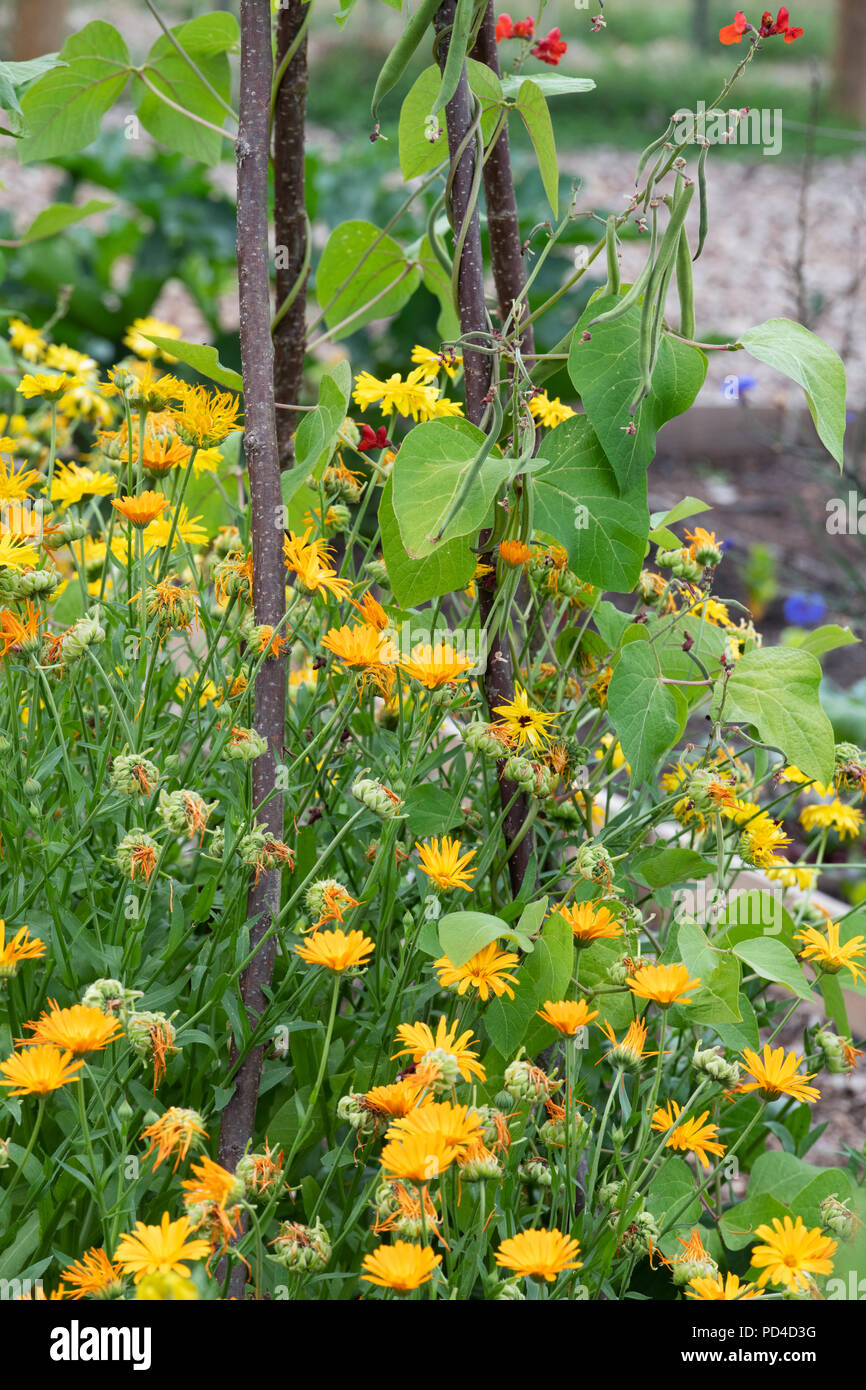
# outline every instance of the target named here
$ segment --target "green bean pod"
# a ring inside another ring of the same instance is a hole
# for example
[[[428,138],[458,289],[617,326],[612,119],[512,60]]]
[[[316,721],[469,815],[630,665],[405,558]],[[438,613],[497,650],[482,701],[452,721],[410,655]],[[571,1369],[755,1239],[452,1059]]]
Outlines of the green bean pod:
[[[376,122],[379,104],[398,82],[409,63],[440,6],[442,0],[421,0],[421,4],[382,66],[374,90],[371,106],[372,120]]]
[[[621,282],[621,274],[617,251],[616,216],[612,213],[607,219],[606,242],[607,282],[604,291],[605,295],[609,294],[618,295]]]
[[[458,0],[454,24],[448,43],[448,51],[438,93],[429,113],[434,116],[445,108],[456,92],[465,60],[470,39],[475,4],[475,0]]]
[[[699,214],[699,229],[698,246],[693,259],[698,260],[704,245],[708,231],[709,216],[708,207],[706,164],[710,146],[706,145],[701,149],[698,164]]]
[[[680,232],[676,261],[677,287],[680,309],[680,333],[684,338],[694,339],[696,326],[695,315],[694,290],[691,253],[684,226]]]

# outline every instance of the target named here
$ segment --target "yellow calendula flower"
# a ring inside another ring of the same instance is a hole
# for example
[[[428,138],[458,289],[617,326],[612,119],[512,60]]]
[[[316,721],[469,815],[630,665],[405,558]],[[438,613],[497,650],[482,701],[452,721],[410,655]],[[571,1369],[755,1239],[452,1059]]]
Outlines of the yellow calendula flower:
[[[86,496],[107,496],[113,493],[117,486],[117,479],[111,474],[104,471],[95,471],[85,466],[71,462],[58,465],[52,481],[51,492],[51,501],[60,503],[64,510],[71,505],[79,502]]]
[[[866,982],[866,971],[855,962],[866,955],[866,938],[858,935],[841,944],[839,923],[828,922],[824,934],[812,927],[803,929],[796,937],[804,943],[804,949],[799,953],[801,957],[810,960],[826,974],[836,975],[844,968],[849,969],[856,983]]]
[[[542,1228],[525,1231],[503,1241],[496,1252],[496,1265],[515,1271],[518,1276],[543,1278],[550,1283],[564,1270],[577,1270],[583,1265],[575,1258],[580,1248],[577,1240],[565,1236],[556,1228],[549,1230]]]
[[[26,925],[22,927],[7,941],[5,920],[0,918],[0,980],[11,978],[15,976],[22,961],[43,957],[46,952],[45,944],[40,938],[30,938],[30,929]]]
[[[655,1111],[651,1123],[651,1128],[661,1133],[672,1130],[665,1141],[665,1147],[684,1152],[694,1152],[704,1169],[709,1168],[708,1152],[721,1157],[725,1151],[725,1146],[718,1142],[718,1125],[708,1122],[709,1110],[705,1111],[699,1116],[679,1121],[682,1110],[677,1101],[670,1101]]]
[[[84,1065],[83,1060],[74,1058],[73,1054],[51,1044],[28,1047],[14,1053],[0,1064],[0,1085],[10,1087],[10,1096],[45,1095],[77,1079],[77,1074]]]
[[[516,977],[508,972],[519,964],[520,957],[516,953],[500,952],[495,941],[487,945],[460,966],[454,966],[448,957],[444,956],[433,963],[438,973],[440,984],[445,988],[455,986],[459,995],[465,995],[470,987],[476,989],[481,1000],[485,1003],[491,995],[498,998],[505,994],[510,1000],[515,997],[510,985],[519,983]]]
[[[467,678],[467,672],[473,669],[475,663],[468,657],[458,654],[451,643],[438,643],[434,645],[427,643],[414,648],[410,660],[400,660],[396,663],[406,674],[430,691],[446,685],[455,686]]]
[[[173,324],[151,316],[147,316],[134,319],[123,339],[123,343],[138,357],[148,360],[154,359],[158,354],[168,363],[176,362],[177,358],[161,349],[151,342],[149,335],[177,340],[182,337],[180,328]]]
[[[62,1271],[61,1279],[70,1286],[68,1297],[73,1300],[88,1298],[110,1298],[119,1294],[122,1284],[123,1272],[119,1265],[111,1260],[104,1249],[92,1248]]]
[[[184,464],[188,461],[192,452],[192,447],[182,442],[176,434],[154,434],[147,431],[141,456],[141,463],[145,470],[152,474],[160,475]]]
[[[181,505],[172,538],[172,528],[174,524],[174,509],[156,519],[146,528],[144,536],[145,543],[148,548],[165,548],[171,539],[172,550],[180,544],[195,546],[202,546],[208,544],[210,538],[200,516],[190,518],[187,505]]]
[[[358,930],[351,931],[347,934],[339,929],[316,931],[307,942],[294,948],[298,955],[309,964],[321,966],[334,973],[341,973],[362,968],[368,964],[368,959],[375,949],[375,943]]]
[[[526,543],[516,539],[500,541],[499,550],[499,557],[506,564],[515,568],[524,566],[532,557],[532,550]]]
[[[17,353],[28,362],[35,363],[39,361],[46,348],[46,342],[39,331],[19,318],[10,318],[8,326],[9,330],[9,346]]]
[[[75,1055],[102,1050],[122,1035],[122,1030],[117,1019],[105,1015],[100,1009],[78,1004],[65,1008],[60,1008],[55,1000],[49,999],[50,1011],[44,1011],[38,1020],[25,1025],[31,1032],[31,1038],[17,1040],[21,1045],[44,1044],[54,1044]]]
[[[424,381],[434,381],[443,369],[452,381],[456,379],[463,358],[458,354],[451,352],[436,353],[420,345],[415,345],[412,350],[411,357],[412,362],[424,370]]]
[[[585,1000],[575,1001],[553,1001],[547,1000],[537,1015],[565,1036],[572,1036],[598,1016],[598,1009],[590,1010]]]
[[[185,1215],[172,1223],[169,1213],[164,1212],[159,1225],[149,1225],[138,1221],[133,1232],[122,1235],[113,1260],[126,1272],[132,1275],[137,1285],[146,1274],[176,1273],[188,1279],[190,1271],[187,1263],[204,1259],[210,1254],[210,1244],[206,1239],[190,1238],[190,1219]]]
[[[862,814],[857,808],[850,806],[836,798],[832,801],[804,807],[799,816],[800,822],[809,834],[818,829],[834,830],[841,840],[848,838],[855,838],[859,835],[864,819]]]
[[[771,881],[780,882],[786,887],[795,887],[803,891],[813,888],[819,877],[819,871],[816,867],[799,865],[791,865],[782,858],[772,862],[770,866],[765,868],[766,875]]]
[[[827,1237],[820,1227],[808,1229],[799,1215],[795,1221],[788,1215],[781,1219],[774,1217],[771,1225],[762,1224],[756,1227],[755,1235],[765,1243],[754,1247],[751,1258],[751,1266],[762,1271],[757,1280],[759,1288],[769,1283],[780,1284],[792,1291],[803,1291],[811,1285],[815,1274],[831,1274],[833,1267],[832,1257],[837,1249],[837,1242]]]
[[[33,486],[41,480],[40,473],[24,464],[16,467],[11,458],[3,457],[3,446],[13,441],[0,440],[0,502],[6,503],[23,501]]]
[[[743,1093],[757,1089],[765,1100],[772,1101],[785,1094],[797,1100],[811,1103],[819,1099],[820,1093],[818,1089],[807,1084],[815,1074],[801,1074],[798,1069],[802,1060],[793,1052],[786,1054],[782,1045],[773,1051],[769,1044],[764,1044],[762,1058],[750,1049],[744,1049],[742,1054],[746,1070],[753,1079],[747,1083],[741,1083],[737,1089]]]
[[[615,939],[622,936],[623,928],[607,907],[588,902],[569,905],[561,904],[551,909],[562,917],[570,927],[576,944],[580,947],[587,946],[600,939]]]
[[[765,812],[749,820],[745,827],[740,842],[740,854],[747,862],[762,868],[777,866],[779,857],[777,852],[791,843],[790,837],[786,835],[781,826]]]
[[[393,1245],[382,1244],[363,1258],[361,1279],[379,1286],[392,1289],[399,1293],[405,1293],[414,1290],[430,1280],[435,1269],[441,1262],[442,1256],[435,1254],[430,1246],[423,1247],[397,1239]]]
[[[462,842],[446,835],[440,841],[437,836],[423,843],[416,842],[415,847],[419,852],[419,869],[442,890],[459,889],[473,891],[469,881],[472,871],[467,868],[477,851],[472,849],[461,855]]]
[[[426,413],[426,418],[432,419],[463,417],[463,406],[461,402],[444,397],[439,397],[429,407]]]
[[[546,428],[554,428],[564,421],[575,416],[576,412],[571,408],[561,402],[559,396],[552,399],[543,391],[533,395],[529,401],[529,408],[533,416]]]
[[[179,382],[174,396],[178,402],[172,412],[178,434],[184,443],[203,449],[211,449],[222,443],[228,435],[239,428],[240,406],[238,397],[228,392],[210,391],[203,386]]]
[[[692,605],[689,610],[696,617],[701,618],[715,626],[727,627],[731,625],[730,613],[725,604],[717,600],[709,598]]]
[[[724,1275],[719,1272],[714,1276],[701,1276],[691,1279],[684,1295],[688,1298],[705,1301],[734,1301],[746,1299],[762,1299],[763,1295],[754,1283],[741,1283],[739,1277],[732,1273]]]
[[[690,1003],[689,993],[700,986],[700,978],[691,978],[687,967],[682,964],[657,965],[648,964],[640,967],[633,976],[626,981],[629,988],[635,996],[654,1002],[664,1009],[675,1003],[682,1005]]]
[[[350,582],[338,576],[330,564],[331,550],[322,542],[317,540],[309,541],[309,529],[300,539],[291,531],[284,541],[284,554],[286,567],[297,575],[300,585],[307,593],[314,594],[321,592],[328,592],[340,601],[350,595],[352,587]]]
[[[0,568],[21,569],[35,567],[39,558],[37,550],[25,542],[20,541],[6,531],[0,533]]]
[[[496,727],[508,734],[520,748],[527,744],[533,747],[543,747],[552,734],[547,726],[552,724],[560,717],[534,708],[530,703],[526,690],[519,685],[515,686],[515,697],[511,702],[493,707],[493,712],[501,716],[501,720]]]
[[[51,374],[47,373],[29,374],[23,376],[16,389],[26,399],[41,397],[50,402],[57,402],[67,391],[84,384],[78,376],[64,373]]]
[[[440,1016],[435,1035],[427,1023],[400,1024],[397,1030],[396,1040],[405,1045],[390,1060],[408,1055],[415,1064],[431,1062],[436,1065],[447,1082],[450,1072],[468,1082],[475,1076],[481,1081],[485,1081],[485,1070],[478,1060],[478,1053],[469,1045],[476,1042],[470,1029],[458,1035],[458,1023],[449,1024]]]

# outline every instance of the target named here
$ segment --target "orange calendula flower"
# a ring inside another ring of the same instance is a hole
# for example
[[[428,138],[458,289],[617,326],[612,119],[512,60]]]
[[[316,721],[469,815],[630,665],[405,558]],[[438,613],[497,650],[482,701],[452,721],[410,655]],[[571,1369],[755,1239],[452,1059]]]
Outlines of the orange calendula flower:
[[[309,541],[310,532],[308,529],[300,539],[292,531],[284,541],[285,566],[295,573],[302,588],[309,594],[327,592],[340,601],[350,595],[352,586],[349,581],[339,577],[330,564],[331,550],[321,541]]]
[[[701,1276],[691,1279],[684,1295],[688,1298],[705,1301],[734,1301],[746,1299],[764,1298],[762,1294],[755,1284],[746,1282],[741,1284],[739,1277],[732,1273],[724,1275],[719,1272],[714,1276]]]
[[[441,1262],[442,1256],[435,1254],[430,1246],[422,1247],[399,1239],[392,1245],[380,1244],[376,1250],[366,1255],[363,1260],[361,1278],[365,1281],[403,1293],[416,1289],[430,1280],[434,1270]]]
[[[433,1103],[428,1090],[428,1083],[424,1080],[419,1081],[417,1072],[397,1082],[376,1087],[365,1093],[362,1102],[365,1108],[378,1117],[403,1117],[416,1109]]]
[[[458,1023],[449,1025],[444,1018],[440,1016],[435,1035],[427,1023],[400,1024],[395,1038],[405,1046],[391,1060],[408,1054],[414,1063],[434,1062],[439,1068],[441,1076],[449,1085],[458,1075],[465,1081],[470,1081],[474,1075],[481,1081],[485,1081],[485,1070],[477,1060],[478,1054],[470,1046],[475,1040],[470,1029],[458,1035]]]
[[[582,1263],[575,1258],[579,1251],[579,1242],[564,1235],[556,1228],[549,1230],[542,1228],[523,1232],[502,1242],[496,1252],[496,1265],[513,1270],[517,1276],[543,1278],[550,1283],[564,1270],[575,1270],[582,1267]]]
[[[866,982],[866,973],[857,961],[866,955],[866,938],[858,934],[841,945],[839,937],[840,929],[838,923],[828,922],[824,934],[812,927],[806,928],[796,935],[805,945],[799,956],[810,960],[826,974],[836,975],[844,968],[849,969],[856,983]]]
[[[163,1161],[174,1154],[175,1162],[172,1171],[176,1171],[181,1159],[186,1158],[191,1146],[198,1145],[201,1139],[208,1137],[200,1115],[194,1110],[171,1106],[153,1123],[142,1130],[140,1138],[151,1140],[144,1157],[156,1151],[153,1167],[155,1171]]]
[[[451,889],[462,889],[473,891],[469,881],[471,872],[467,867],[477,851],[471,850],[461,855],[462,842],[445,835],[441,841],[436,837],[422,843],[416,842],[415,847],[419,852],[420,870],[443,891]]]
[[[403,1135],[384,1146],[380,1156],[380,1162],[383,1170],[395,1178],[418,1184],[425,1184],[435,1179],[454,1162],[460,1147],[447,1142],[440,1131],[429,1133],[416,1133]]]
[[[694,1152],[705,1170],[710,1164],[706,1156],[709,1152],[721,1157],[726,1147],[718,1142],[718,1125],[707,1122],[710,1111],[704,1111],[698,1118],[690,1118],[677,1123],[682,1111],[677,1101],[670,1101],[664,1106],[657,1109],[652,1117],[651,1128],[661,1133],[672,1130],[665,1141],[665,1147],[686,1152]]]
[[[330,629],[322,639],[322,646],[333,654],[344,668],[362,671],[361,684],[362,688],[371,680],[387,698],[394,682],[393,660],[391,647],[377,627],[365,623],[350,627],[346,625]]]
[[[465,1105],[455,1105],[450,1102],[432,1102],[401,1117],[396,1117],[387,1130],[386,1139],[402,1141],[406,1135],[440,1138],[460,1152],[479,1142],[482,1136],[480,1116]]]
[[[49,999],[50,1012],[44,1011],[37,1022],[28,1022],[25,1026],[32,1031],[32,1037],[16,1040],[19,1045],[53,1044],[75,1055],[102,1050],[123,1034],[118,1019],[107,1016],[99,1009],[80,1004],[61,1009],[55,1000]]]
[[[368,958],[375,949],[375,943],[358,930],[351,931],[347,934],[340,929],[316,931],[305,944],[294,947],[296,952],[306,963],[321,966],[336,974],[365,967],[369,963]]]
[[[4,657],[11,651],[16,653],[28,651],[37,651],[41,640],[39,631],[42,621],[41,611],[35,608],[31,601],[27,601],[23,620],[19,615],[8,609],[0,610],[0,658]]]
[[[29,926],[23,926],[7,942],[6,935],[6,924],[4,919],[0,919],[0,980],[11,978],[16,976],[21,961],[43,957],[46,952],[44,942],[38,938],[31,938]]]
[[[72,1053],[50,1044],[29,1047],[13,1054],[0,1064],[1,1085],[17,1088],[9,1091],[10,1096],[45,1095],[77,1079],[77,1074],[84,1065],[83,1060],[74,1058]]]
[[[599,939],[615,939],[622,936],[623,928],[607,907],[589,902],[583,902],[568,906],[562,903],[551,910],[562,916],[570,927],[577,946],[588,946]]]
[[[138,1283],[147,1274],[176,1273],[188,1279],[190,1272],[187,1263],[204,1259],[210,1254],[210,1242],[199,1238],[190,1238],[190,1220],[185,1215],[172,1223],[169,1213],[164,1212],[159,1225],[148,1225],[138,1221],[133,1232],[122,1235],[114,1257],[116,1263]]]
[[[350,597],[349,602],[362,616],[366,624],[381,631],[388,627],[390,621],[384,609],[371,592],[367,590],[358,601]]]
[[[186,1205],[208,1205],[213,1204],[223,1209],[229,1204],[236,1205],[244,1193],[244,1183],[235,1175],[204,1154],[200,1163],[192,1165],[193,1177],[183,1181],[181,1185],[185,1192],[184,1201]]]
[[[598,1016],[598,1009],[590,1010],[585,1000],[573,1001],[554,1001],[546,1000],[541,1011],[536,1011],[538,1016],[565,1036],[572,1036]]]
[[[599,1025],[613,1046],[604,1056],[612,1065],[625,1071],[636,1071],[641,1067],[645,1058],[659,1055],[654,1051],[646,1051],[647,1025],[643,1020],[636,1020],[630,1024],[621,1042],[618,1042],[610,1023],[606,1021]]]
[[[146,434],[141,459],[144,469],[153,474],[160,475],[187,462],[192,452],[191,447],[185,444],[175,435],[160,435]]]
[[[524,542],[517,540],[506,540],[499,543],[499,555],[505,564],[515,567],[524,566],[532,557],[531,548]]]
[[[782,1219],[774,1217],[771,1225],[762,1224],[757,1227],[755,1233],[764,1243],[753,1248],[751,1266],[762,1271],[757,1280],[759,1288],[770,1282],[783,1285],[791,1291],[802,1291],[809,1287],[815,1274],[830,1274],[833,1268],[832,1258],[837,1248],[837,1242],[827,1237],[820,1227],[808,1229],[799,1215],[794,1222],[788,1214]]]
[[[417,681],[428,690],[434,690],[447,685],[454,686],[466,679],[467,672],[473,668],[475,663],[468,657],[458,654],[452,644],[448,643],[420,644],[413,650],[411,659],[398,661],[397,665],[409,676]]]
[[[121,1291],[123,1272],[121,1267],[110,1259],[104,1249],[94,1249],[87,1250],[80,1260],[74,1262],[61,1272],[61,1280],[65,1281],[71,1286],[67,1296],[73,1300],[88,1298],[111,1298]]]
[[[519,963],[520,958],[516,953],[500,952],[495,941],[490,943],[461,965],[455,967],[446,955],[434,962],[434,968],[438,971],[440,984],[444,987],[456,986],[458,994],[463,997],[471,986],[476,989],[481,1000],[485,1002],[492,995],[498,998],[505,994],[510,1000],[515,997],[510,985],[518,983],[517,977],[507,972]]]
[[[168,500],[162,493],[151,491],[143,491],[139,496],[112,499],[112,505],[134,528],[143,529],[157,519],[168,505]]]
[[[736,1089],[741,1092],[758,1090],[765,1100],[774,1100],[785,1094],[797,1100],[810,1103],[819,1099],[820,1093],[818,1089],[807,1084],[815,1074],[801,1074],[798,1069],[802,1060],[793,1051],[785,1055],[785,1049],[781,1046],[774,1050],[764,1043],[762,1058],[750,1049],[744,1049],[742,1054],[747,1072],[754,1079],[746,1083],[741,1083]]]
[[[640,967],[632,978],[628,979],[626,983],[635,996],[655,1002],[662,1008],[667,1008],[675,1002],[686,1005],[692,1001],[687,997],[688,992],[699,987],[701,978],[691,978],[687,968],[684,964],[656,965],[647,964]]]

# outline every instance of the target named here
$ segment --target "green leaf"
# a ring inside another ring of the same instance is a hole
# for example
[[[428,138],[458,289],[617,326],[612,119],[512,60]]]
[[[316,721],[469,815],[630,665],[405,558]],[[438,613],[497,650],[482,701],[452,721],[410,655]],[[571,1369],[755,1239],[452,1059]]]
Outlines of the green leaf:
[[[24,129],[24,123],[18,89],[23,88],[60,64],[60,59],[58,53],[51,53],[33,59],[17,62],[0,61],[0,108],[5,110],[11,127],[8,133],[16,137],[20,136]]]
[[[589,304],[574,332],[567,367],[592,425],[623,489],[633,485],[647,468],[655,453],[657,431],[668,421],[691,407],[704,381],[708,365],[705,354],[663,333],[652,381],[652,393],[640,403],[633,417],[629,410],[641,380],[639,357],[640,306],[635,305],[614,322],[594,325],[589,342],[580,340],[590,321],[616,304],[616,296],[604,296]],[[626,432],[633,423],[636,434]]]
[[[90,144],[99,134],[102,118],[122,93],[128,78],[131,60],[124,40],[113,26],[101,20],[93,20],[68,39],[59,54],[63,67],[54,67],[26,90],[20,103],[27,130],[18,147],[19,158],[26,163],[72,154]]]
[[[638,879],[653,890],[673,883],[705,879],[715,868],[713,863],[695,851],[686,848],[671,847],[662,849],[648,848],[631,857],[628,871],[630,876]]]
[[[631,768],[632,786],[650,780],[658,762],[683,733],[689,708],[677,688],[661,683],[657,659],[647,641],[633,641],[624,648],[614,670],[609,686],[607,708],[626,760]]]
[[[723,1046],[732,1052],[740,1052],[747,1047],[757,1051],[760,1047],[760,1036],[755,1012],[749,997],[741,992],[738,997],[737,1008],[740,1015],[740,1022],[714,1023],[713,1028]]]
[[[782,942],[769,937],[756,937],[735,943],[732,948],[734,954],[747,964],[762,978],[785,985],[800,998],[812,1002],[814,997],[802,970],[791,953]]]
[[[587,92],[595,89],[596,84],[592,79],[553,74],[548,75],[534,75],[532,81],[546,98],[558,95],[568,95]],[[502,77],[502,90],[505,96],[510,98],[516,96],[522,87],[524,79],[517,75],[508,74]]]
[[[567,549],[570,567],[586,582],[614,592],[631,592],[639,577],[644,558],[649,521],[645,476],[621,496],[614,473],[586,417],[574,416],[553,429],[545,440],[544,453],[549,463],[532,477],[536,525],[560,542]]]
[[[146,59],[146,75],[151,84],[172,101],[202,119],[221,127],[226,119],[225,107],[178,52],[167,35],[160,35]],[[227,53],[238,44],[239,32],[236,20],[229,14],[215,12],[197,17],[172,29],[172,33],[210,85],[227,102],[231,94],[231,74]],[[142,124],[154,138],[171,149],[211,166],[218,163],[233,136],[227,131],[224,138],[169,106],[145,86],[137,112]]]
[[[463,814],[459,805],[455,806],[454,796],[442,789],[428,784],[410,789],[405,795],[404,806],[407,823],[412,836],[420,840],[445,833],[462,822]]]
[[[800,324],[785,318],[776,318],[750,329],[742,335],[742,343],[752,356],[776,369],[802,387],[818,434],[828,451],[842,469],[846,410],[845,405],[846,389],[845,368],[839,356],[827,343]]]
[[[753,1241],[756,1227],[762,1224],[770,1224],[775,1217],[782,1219],[790,1213],[784,1204],[769,1192],[750,1195],[746,1200],[727,1209],[720,1218],[719,1229],[726,1246],[731,1250],[742,1250]]]
[[[417,253],[417,259],[421,269],[422,281],[426,289],[439,300],[440,311],[436,326],[436,330],[442,343],[460,336],[459,318],[454,306],[450,278],[433,251],[429,238],[425,235],[420,242]]]
[[[211,345],[195,344],[160,336],[145,334],[147,338],[163,351],[183,362],[207,378],[231,390],[240,392],[244,389],[241,375],[220,363],[216,348]]]
[[[822,972],[818,980],[820,990],[823,997],[828,1018],[832,1020],[841,1037],[852,1037],[852,1028],[848,1017],[845,997],[837,976],[827,974]]]
[[[367,323],[396,315],[408,301],[420,282],[420,269],[408,261],[402,248],[391,237],[382,235],[377,227],[367,221],[355,220],[339,224],[332,232],[324,249],[316,274],[316,293],[335,341],[348,336]],[[381,238],[374,249],[370,250],[377,238]],[[335,327],[348,320],[341,329]]]
[[[853,634],[850,628],[834,624],[825,624],[811,631],[792,635],[786,644],[794,646],[799,650],[808,652],[818,658],[830,651],[859,642],[860,639]]]
[[[674,1229],[693,1224],[699,1218],[701,1210],[700,1200],[696,1194],[681,1210],[681,1205],[689,1194],[696,1193],[696,1182],[691,1170],[686,1162],[677,1155],[669,1156],[650,1184],[647,1193],[647,1207],[659,1221],[675,1211],[679,1212]]]
[[[531,954],[534,946],[519,928],[511,927],[500,918],[479,912],[466,911],[447,914],[439,920],[438,932],[441,949],[455,967],[459,967],[490,943],[499,939],[505,939]]]
[[[383,491],[379,509],[379,523],[381,534],[383,556],[394,595],[400,605],[408,608],[463,588],[468,584],[475,572],[477,560],[467,538],[459,538],[442,544],[430,555],[420,560],[410,558],[403,544],[392,501],[393,478],[389,478]]]
[[[743,720],[757,729],[760,740],[782,750],[787,758],[808,776],[824,783],[830,782],[834,767],[834,738],[832,726],[820,703],[819,690],[822,674],[819,662],[811,653],[795,648],[760,648],[746,653],[736,663],[728,682],[724,711],[725,721]],[[722,681],[716,685],[716,698],[721,699]]]
[[[571,978],[574,956],[573,936],[570,928],[559,914],[553,914],[548,920],[532,954],[521,965],[514,1000],[492,999],[485,1013],[485,1025],[492,1044],[504,1057],[510,1057],[524,1042],[531,1057],[553,1030],[534,1016],[547,1000],[562,1000]]]
[[[393,468],[393,503],[403,544],[410,558],[420,559],[431,555],[444,542],[478,533],[487,522],[498,490],[511,474],[513,462],[489,454],[471,489],[438,541],[437,532],[452,503],[461,491],[470,468],[485,440],[483,433],[464,419],[451,418],[420,423],[408,433],[398,453]]]
[[[26,245],[55,235],[67,227],[95,213],[107,210],[114,205],[111,201],[91,199],[81,206],[65,203],[55,203],[41,211],[35,218],[21,238],[21,244]]]
[[[710,505],[690,496],[684,499],[666,512],[656,512],[651,515],[649,539],[655,544],[671,550],[682,544],[678,536],[666,528],[694,515],[711,509]]]
[[[517,109],[525,124],[535,151],[545,192],[554,216],[558,217],[559,193],[559,173],[553,128],[545,96],[536,81],[528,79],[521,83],[517,98]]]
[[[680,957],[693,976],[700,979],[701,985],[692,996],[692,1002],[684,1011],[691,1023],[698,1025],[706,1024],[713,1025],[741,1022],[738,1000],[741,974],[739,963],[729,951],[721,950],[710,944],[701,928],[694,923],[687,922],[680,924],[677,941]]]
[[[425,123],[441,85],[441,72],[437,66],[430,66],[423,71],[412,85],[402,104],[398,129],[398,149],[401,173],[406,180],[429,172],[448,159],[447,125],[445,112],[440,113],[439,122],[442,132],[437,141],[431,143],[425,136]],[[482,104],[481,130],[486,144],[496,126],[503,95],[498,78],[487,66],[472,59],[467,59],[467,75],[470,87]]]
[[[306,413],[295,434],[295,467],[316,475],[318,470],[329,462],[333,454],[339,433],[347,414],[351,390],[351,368],[348,361],[341,361],[322,376],[316,409]]]

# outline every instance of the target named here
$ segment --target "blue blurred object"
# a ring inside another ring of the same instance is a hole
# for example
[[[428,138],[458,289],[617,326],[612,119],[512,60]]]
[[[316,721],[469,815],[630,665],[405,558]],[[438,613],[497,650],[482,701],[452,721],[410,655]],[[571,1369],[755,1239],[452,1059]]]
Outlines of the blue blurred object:
[[[827,603],[821,594],[815,593],[808,594],[796,593],[790,595],[785,601],[783,609],[785,620],[796,626],[807,627],[814,626],[821,622],[827,611]]]

